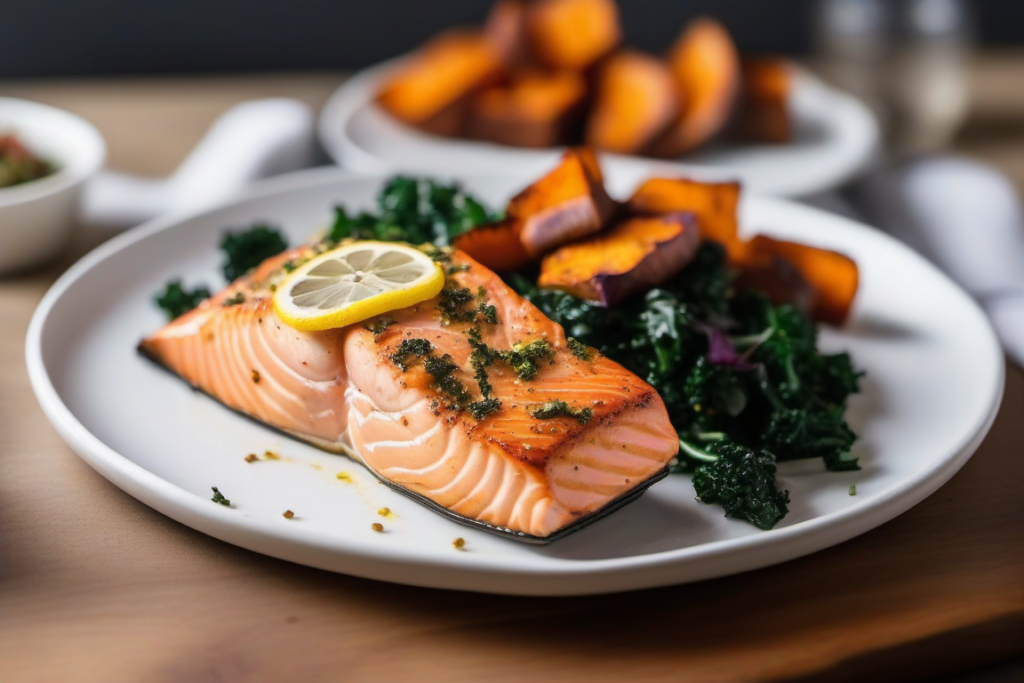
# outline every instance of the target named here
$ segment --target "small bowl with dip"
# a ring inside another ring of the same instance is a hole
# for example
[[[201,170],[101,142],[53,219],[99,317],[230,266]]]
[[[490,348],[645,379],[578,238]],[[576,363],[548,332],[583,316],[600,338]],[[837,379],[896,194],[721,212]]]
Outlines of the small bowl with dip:
[[[80,117],[55,107],[20,99],[0,97],[0,273],[6,273],[37,265],[54,256],[68,245],[78,216],[83,186],[102,166],[106,155],[105,143],[96,128]]]

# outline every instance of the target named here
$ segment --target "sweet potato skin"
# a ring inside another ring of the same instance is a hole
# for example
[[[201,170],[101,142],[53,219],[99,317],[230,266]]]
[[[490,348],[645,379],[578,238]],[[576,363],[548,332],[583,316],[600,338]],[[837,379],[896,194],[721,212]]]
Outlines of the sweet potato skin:
[[[614,0],[535,0],[529,6],[526,21],[526,30],[533,56],[541,63],[555,69],[585,70],[609,53],[620,43],[622,37],[617,8]]]
[[[849,317],[859,285],[859,271],[855,262],[844,254],[803,244],[779,240],[763,235],[756,235],[750,240],[745,254],[738,264],[741,272],[752,273],[759,270],[761,275],[755,284],[769,293],[781,293],[780,287],[784,285],[777,276],[774,284],[763,275],[779,268],[771,265],[771,259],[781,259],[791,264],[810,288],[809,314],[816,320],[834,325],[843,325]],[[794,292],[800,295],[798,286]]]
[[[638,154],[644,152],[652,143],[678,116],[680,109],[680,95],[674,79],[666,64],[653,56],[633,50],[622,50],[604,60],[598,70],[595,100],[589,119],[585,136],[586,144],[605,151],[626,154]]]
[[[483,89],[473,97],[467,128],[468,137],[514,146],[539,148],[565,144],[582,117],[587,94],[586,80],[576,72],[547,72],[528,68],[512,74],[508,83]]]
[[[859,284],[857,264],[843,254],[806,245],[774,239],[761,234],[746,241],[739,236],[737,215],[740,187],[739,183],[704,183],[686,179],[652,178],[641,184],[625,206],[630,213],[641,215],[656,215],[668,212],[693,212],[702,238],[718,241],[725,247],[729,263],[740,272],[740,284],[752,285],[766,292],[776,302],[787,302],[799,304],[816,320],[840,326],[848,318]]]
[[[696,216],[698,229],[703,238],[718,241],[726,248],[730,261],[735,262],[743,256],[746,248],[739,235],[737,214],[741,187],[739,183],[732,182],[716,183],[706,183],[683,178],[650,178],[642,183],[627,202],[626,207],[629,212],[638,215],[654,215],[675,212],[690,212]]]
[[[779,144],[791,141],[793,136],[793,125],[789,108],[792,75],[788,64],[781,58],[758,57],[754,58],[744,58],[741,62],[741,87],[736,112],[730,133],[733,138],[741,141]]]
[[[617,206],[605,190],[596,155],[589,148],[573,148],[566,151],[557,167],[511,199],[507,209],[508,216],[521,223],[520,236],[526,252],[533,258],[537,258],[551,248],[599,231],[608,221]]]
[[[377,100],[382,107],[398,119],[423,130],[446,136],[462,135],[471,95],[479,89],[497,80],[501,72],[501,66],[497,54],[479,32],[457,29],[440,34],[420,49],[403,68],[391,76],[378,93]]]
[[[580,298],[596,301],[605,306],[614,306],[631,295],[661,283],[680,271],[692,260],[699,246],[700,238],[692,214],[677,213],[650,217],[634,217],[623,220],[602,233],[561,247],[545,256],[542,260],[538,286],[563,290]]]
[[[672,158],[693,150],[707,142],[724,129],[729,120],[739,87],[739,60],[737,50],[725,28],[713,19],[699,18],[689,24],[668,54],[668,63],[682,94],[683,102],[680,115],[675,124],[650,147],[651,155]]]
[[[811,285],[793,263],[781,257],[768,253],[762,252],[756,255],[748,253],[748,257],[741,264],[736,264],[736,277],[733,284],[739,290],[751,289],[764,293],[775,305],[793,304],[806,315],[810,316],[816,299],[816,293]]]
[[[508,217],[495,223],[480,225],[456,237],[452,242],[452,246],[464,252],[485,266],[497,272],[504,272],[521,269],[530,263],[530,258],[520,240],[520,227],[518,221]]]

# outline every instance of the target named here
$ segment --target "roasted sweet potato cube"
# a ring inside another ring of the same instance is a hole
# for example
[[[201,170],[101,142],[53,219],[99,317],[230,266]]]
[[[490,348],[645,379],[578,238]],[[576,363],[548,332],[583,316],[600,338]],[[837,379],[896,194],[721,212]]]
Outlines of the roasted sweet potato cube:
[[[422,129],[442,135],[456,136],[462,133],[471,95],[480,88],[494,81],[500,74],[500,63],[495,51],[479,32],[456,30],[441,34],[424,46],[396,73],[390,77],[379,92],[377,100],[384,108],[398,119]]]
[[[779,256],[764,252],[754,254],[748,251],[742,263],[736,264],[736,278],[733,284],[739,290],[753,289],[765,294],[776,305],[787,303],[796,305],[803,313],[810,315],[817,295],[813,288],[793,263]]]
[[[615,204],[605,191],[596,156],[592,150],[585,148],[574,148],[566,151],[557,167],[511,199],[506,213],[509,217],[519,222],[521,240],[526,251],[533,259],[554,247],[599,231],[607,222],[615,208]]]
[[[749,142],[784,143],[792,139],[792,123],[789,106],[791,83],[790,66],[783,59],[762,57],[758,58],[744,58],[741,63],[741,86],[738,105],[731,131],[733,138]]]
[[[709,183],[686,179],[651,178],[640,185],[625,205],[630,212],[642,215],[654,215],[672,212],[692,212],[697,218],[697,225],[702,237],[722,243],[733,262],[741,257],[745,247],[738,234],[738,219],[737,212],[741,186],[736,182]]]
[[[665,281],[683,269],[693,258],[701,241],[692,214],[674,213],[653,217],[633,217],[618,223],[602,233],[561,247],[545,256],[542,262],[537,286],[562,290],[581,298],[599,302],[605,306],[612,306],[633,294],[645,291]]]
[[[507,217],[495,223],[479,225],[457,237],[452,241],[452,246],[464,252],[485,266],[497,272],[516,271],[531,262],[519,238],[519,222]]]
[[[493,5],[484,25],[484,36],[505,66],[514,66],[525,63],[530,59],[528,39],[526,32],[526,19],[529,2],[525,0],[500,0]]]
[[[537,0],[529,6],[527,17],[527,33],[534,56],[542,63],[553,68],[577,70],[584,70],[612,51],[621,40],[618,11],[614,0]]]
[[[690,22],[668,56],[668,63],[681,92],[682,108],[676,123],[651,147],[651,154],[666,157],[674,157],[692,150],[708,141],[724,129],[729,120],[736,97],[739,83],[739,61],[736,48],[724,27],[715,20],[704,18]]]
[[[603,188],[604,184],[604,177],[602,169],[596,153],[592,148],[586,147],[577,147],[569,150],[578,158],[590,180]]]
[[[663,61],[644,53],[631,50],[623,50],[605,60],[598,70],[596,98],[588,121],[585,139],[587,144],[602,150],[625,154],[641,154],[677,117],[680,105],[678,90],[670,71]]]
[[[533,147],[546,147],[564,144],[581,117],[586,96],[586,81],[576,72],[548,72],[531,69],[515,73],[508,84],[486,88],[475,95],[468,123],[468,134],[472,137],[514,146]]]
[[[778,295],[787,291],[799,293],[799,289],[783,281],[791,276],[785,275],[785,270],[771,264],[772,259],[782,259],[793,266],[812,291],[810,299],[810,314],[814,319],[839,326],[847,320],[859,285],[859,272],[856,263],[848,257],[840,253],[803,244],[778,240],[762,235],[757,235],[749,241],[746,256],[739,262],[740,272],[753,273],[759,278],[754,284],[770,293]],[[765,276],[774,272],[777,281],[771,283]]]

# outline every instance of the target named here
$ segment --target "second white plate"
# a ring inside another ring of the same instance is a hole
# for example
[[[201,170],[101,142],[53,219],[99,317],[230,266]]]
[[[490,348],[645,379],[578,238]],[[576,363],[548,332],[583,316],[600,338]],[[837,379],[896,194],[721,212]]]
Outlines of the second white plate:
[[[835,216],[779,200],[747,198],[742,223],[776,236],[836,248],[852,256],[861,267],[862,283],[851,324],[842,330],[824,329],[820,343],[826,351],[848,350],[867,375],[849,410],[863,471],[826,473],[820,462],[782,463],[781,480],[792,496],[791,512],[775,530],[764,532],[724,516],[721,508],[696,502],[689,476],[670,476],[625,508],[547,547],[529,546],[455,524],[381,485],[351,460],[304,445],[230,411],[138,355],[134,346],[143,335],[164,323],[151,298],[172,277],[183,277],[187,284],[220,282],[218,243],[223,229],[247,227],[257,219],[279,224],[295,245],[331,220],[333,205],[369,209],[381,178],[355,178],[329,168],[278,179],[257,186],[248,197],[204,214],[162,219],[109,241],[70,269],[47,294],[32,320],[27,341],[27,367],[41,406],[62,436],[90,465],[128,493],[176,520],[220,539],[262,553],[334,571],[413,585],[511,594],[570,595],[628,590],[705,579],[781,562],[836,544],[893,518],[933,492],[965,463],[989,428],[1002,394],[1003,355],[983,314],[967,295],[919,256],[883,234]],[[466,187],[494,206],[520,188],[514,178],[465,176]],[[230,509],[211,502],[211,486],[218,486],[235,506]],[[246,454],[276,451],[282,459],[247,463]],[[464,550],[453,549],[452,540],[461,536],[468,542]],[[370,530],[373,522],[384,523],[386,534]],[[379,517],[379,508],[389,507],[395,516]],[[293,520],[281,517],[287,508],[297,513]]]
[[[801,69],[794,69],[794,82],[790,105],[796,128],[795,140],[785,145],[720,144],[673,162],[634,156],[607,154],[601,156],[605,168],[636,181],[654,174],[686,175],[708,179],[739,179],[748,190],[761,194],[788,197],[805,197],[837,187],[863,169],[876,150],[880,134],[874,117],[862,103]],[[319,137],[327,152],[340,166],[364,173],[498,173],[514,175],[525,181],[536,177],[554,164],[560,149],[526,149],[470,140],[445,138],[421,132],[396,121],[373,101],[381,83],[407,58],[398,58],[356,74],[337,89],[322,110],[318,124]]]

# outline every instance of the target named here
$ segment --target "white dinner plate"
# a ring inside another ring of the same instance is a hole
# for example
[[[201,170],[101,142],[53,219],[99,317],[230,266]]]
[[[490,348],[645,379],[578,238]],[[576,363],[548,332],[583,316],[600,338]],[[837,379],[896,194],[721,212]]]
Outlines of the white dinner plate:
[[[750,191],[774,196],[805,197],[835,188],[859,172],[869,162],[878,145],[879,130],[873,115],[860,101],[828,85],[807,71],[795,68],[790,108],[795,124],[795,140],[787,144],[719,144],[686,156],[679,163],[634,156],[602,154],[603,166],[637,180],[652,174],[681,174],[710,179],[740,179]],[[556,149],[527,149],[477,141],[446,138],[418,131],[394,119],[373,101],[382,81],[408,57],[403,57],[384,63],[357,74],[341,85],[323,107],[318,124],[319,138],[330,156],[341,166],[364,173],[491,173],[514,174],[524,180],[532,179],[551,166],[560,151]]]
[[[822,330],[821,345],[827,351],[850,350],[857,366],[867,371],[862,393],[852,399],[848,418],[861,437],[854,450],[864,466],[860,472],[827,473],[818,461],[782,463],[779,475],[792,497],[791,513],[771,532],[725,518],[721,508],[696,502],[688,475],[669,476],[631,505],[549,546],[531,546],[461,526],[386,488],[350,459],[310,447],[236,414],[135,353],[138,340],[165,322],[151,298],[172,277],[220,286],[218,241],[224,228],[244,228],[261,219],[280,225],[294,245],[329,222],[335,204],[368,209],[382,179],[350,176],[335,169],[319,169],[265,182],[232,204],[200,214],[160,219],[110,240],[76,264],[48,292],[30,323],[26,357],[33,386],[46,414],[69,445],[95,469],[131,495],[180,522],[225,541],[266,554],[330,570],[405,584],[511,594],[562,595],[610,592],[693,581],[777,563],[839,543],[897,516],[933,492],[962,466],[987,432],[1001,400],[1004,367],[1001,350],[983,314],[968,296],[926,261],[884,234],[841,218],[781,200],[747,197],[743,207],[743,225],[777,236],[836,248],[856,258],[863,282],[849,327]],[[519,187],[506,177],[466,177],[465,187],[497,206]],[[211,486],[217,486],[233,502],[232,509],[211,502]],[[282,459],[247,463],[244,457],[270,450]],[[452,547],[456,536],[467,540],[463,551]],[[384,524],[385,534],[370,530],[374,521]],[[381,507],[389,507],[393,516],[379,517]]]

